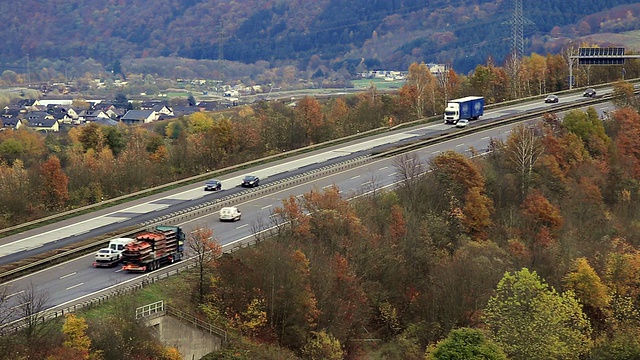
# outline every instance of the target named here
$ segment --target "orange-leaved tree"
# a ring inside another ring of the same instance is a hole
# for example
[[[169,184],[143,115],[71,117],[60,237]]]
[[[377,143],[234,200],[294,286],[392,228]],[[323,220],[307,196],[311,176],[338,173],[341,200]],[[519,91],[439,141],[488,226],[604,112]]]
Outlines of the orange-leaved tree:
[[[39,186],[40,190],[40,196],[43,206],[48,210],[58,210],[64,208],[69,198],[68,187],[68,178],[63,171],[61,165],[59,158],[52,154],[47,161],[40,166],[40,182]]]

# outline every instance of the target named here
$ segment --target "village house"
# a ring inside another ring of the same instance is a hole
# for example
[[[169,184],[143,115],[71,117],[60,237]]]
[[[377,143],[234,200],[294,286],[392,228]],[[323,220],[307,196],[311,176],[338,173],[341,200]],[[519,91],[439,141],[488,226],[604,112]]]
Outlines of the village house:
[[[23,125],[22,120],[18,118],[6,118],[0,117],[0,131],[7,130],[16,130],[22,127]]]
[[[60,126],[58,120],[52,119],[42,119],[38,120],[28,121],[27,127],[37,131],[52,132],[60,132]]]
[[[125,113],[120,120],[125,124],[130,125],[144,124],[152,122],[158,120],[159,116],[155,111],[151,110],[130,110]]]

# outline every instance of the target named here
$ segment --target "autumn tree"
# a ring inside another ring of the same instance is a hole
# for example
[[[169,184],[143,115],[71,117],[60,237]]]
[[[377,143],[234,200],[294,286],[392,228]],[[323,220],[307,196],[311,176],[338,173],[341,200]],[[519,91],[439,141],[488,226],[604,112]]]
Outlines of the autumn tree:
[[[483,238],[485,229],[491,224],[490,216],[493,211],[493,203],[486,195],[485,180],[476,166],[468,159],[456,152],[448,151],[433,158],[430,163],[432,171],[430,175],[437,183],[429,185],[435,189],[435,194],[439,193],[440,203],[435,209],[445,210],[449,212],[451,216],[458,218],[465,231],[475,238]]]
[[[299,123],[303,124],[305,143],[309,144],[313,144],[321,142],[327,139],[328,137],[327,129],[324,128],[325,123],[323,114],[320,103],[315,98],[307,96],[298,101],[295,111],[295,115],[298,119]]]
[[[339,138],[347,135],[347,130],[346,126],[348,121],[349,113],[349,109],[345,101],[341,98],[340,98],[330,100],[328,107],[325,114],[327,121],[334,125],[334,129],[333,133],[334,137]]]
[[[47,159],[48,152],[43,138],[40,133],[29,129],[21,128],[13,131],[4,131],[0,132],[0,157],[11,166],[15,160],[21,160],[26,169],[38,164]]]
[[[439,342],[434,346],[428,348],[425,355],[425,359],[430,360],[455,360],[459,359],[474,360],[507,360],[506,355],[498,345],[492,341],[480,330],[468,328],[463,328],[452,330],[447,337]]]
[[[199,227],[187,235],[186,242],[188,247],[192,251],[196,267],[197,279],[196,283],[197,295],[197,302],[202,303],[207,292],[207,281],[211,275],[212,268],[216,266],[216,259],[220,256],[222,251],[220,246],[213,236],[213,229],[206,227]]]
[[[63,171],[59,159],[54,154],[40,167],[40,196],[43,206],[48,210],[63,209],[69,197],[68,190],[68,178]]]
[[[560,209],[555,205],[549,202],[547,198],[539,192],[535,191],[528,195],[522,203],[520,208],[525,220],[522,226],[523,234],[532,254],[532,264],[539,264],[541,258],[546,250],[556,243],[558,232],[561,228],[564,222]]]
[[[466,231],[476,239],[482,239],[486,237],[486,229],[492,224],[491,217],[493,210],[493,202],[489,197],[482,193],[483,189],[479,187],[472,187],[467,193],[465,197],[465,204],[462,210],[463,214],[462,222],[465,227]]]
[[[312,291],[309,277],[310,265],[306,256],[300,251],[295,251],[286,259],[282,259],[288,263],[287,270],[281,275],[288,286],[279,288],[276,295],[278,302],[277,307],[273,309],[274,312],[271,324],[276,330],[281,344],[292,349],[299,348],[304,344],[307,333],[315,328],[318,315],[317,304],[316,298]]]
[[[168,359],[167,349],[155,336],[152,329],[143,322],[138,322],[133,315],[137,307],[148,303],[141,303],[131,298],[123,298],[112,305],[109,313],[102,316],[87,319],[87,334],[91,340],[91,347],[96,352],[100,351],[104,359],[112,360],[149,359]]]
[[[638,102],[635,95],[634,91],[634,87],[631,83],[623,81],[619,81],[614,84],[612,95],[612,101],[615,106],[619,108],[630,107],[634,108],[638,111]]]
[[[91,353],[91,341],[86,332],[88,326],[85,320],[73,314],[67,314],[62,329],[64,336],[64,340],[62,348],[57,349],[54,355],[47,357],[47,360],[77,360],[102,359],[101,352]]]
[[[77,129],[80,129],[79,141],[80,141],[83,147],[84,151],[92,149],[96,152],[100,152],[105,145],[105,138],[102,132],[102,128],[99,124],[91,123]]]
[[[246,336],[254,338],[261,333],[264,328],[268,325],[268,321],[265,302],[265,300],[260,298],[255,298],[250,301],[245,310],[234,319],[236,325],[242,332]]]
[[[406,84],[399,90],[399,96],[405,100],[413,110],[415,117],[419,119],[435,111],[435,93],[437,85],[437,80],[424,63],[412,63],[409,68],[409,72]]]
[[[592,157],[597,158],[601,158],[608,154],[608,148],[612,141],[605,132],[602,120],[598,116],[597,112],[593,107],[589,107],[586,112],[579,110],[574,110],[569,112],[564,116],[563,125],[568,131],[577,135],[582,141]]]
[[[578,359],[589,351],[591,344],[590,336],[591,330],[589,323],[573,293],[569,291],[560,294],[543,282],[536,273],[525,268],[513,273],[507,272],[498,284],[495,295],[490,299],[485,312],[485,321],[492,336],[505,352],[510,359],[518,360],[553,359]]]
[[[311,337],[301,350],[304,357],[311,360],[340,360],[344,358],[344,354],[339,341],[330,334],[323,331],[312,332]]]
[[[505,70],[494,65],[493,59],[489,58],[486,65],[479,65],[474,69],[473,73],[469,78],[469,83],[475,94],[482,96],[486,99],[487,103],[493,103],[503,101],[509,97],[509,78]]]
[[[350,263],[347,257],[335,253],[330,259],[325,260],[317,258],[314,262],[311,271],[312,288],[316,296],[319,315],[317,320],[318,328],[324,329],[334,337],[338,342],[343,344],[344,353],[353,355],[357,345],[353,343],[352,339],[359,337],[370,309],[370,303],[365,290],[363,282],[356,272],[355,266]]]
[[[636,112],[629,108],[614,111],[613,116],[620,129],[624,129],[624,131],[619,131],[615,143],[617,149],[620,157],[620,161],[623,168],[628,175],[636,179],[640,179],[640,115]]]
[[[465,326],[472,327],[479,326],[479,319],[494,289],[506,270],[512,267],[507,252],[491,241],[467,241],[460,246],[452,256],[439,256],[428,269],[428,282],[423,285],[417,281],[411,282],[411,286],[415,286],[420,292],[424,292],[428,288],[434,288],[438,290],[429,294],[427,303],[419,311],[422,317],[439,324],[441,328],[445,333],[459,326]],[[415,304],[420,304],[424,300],[419,299]]]
[[[566,274],[563,280],[565,289],[570,290],[574,292],[579,302],[584,306],[585,314],[592,320],[592,324],[602,327],[605,320],[604,312],[609,305],[611,300],[608,288],[596,272],[591,266],[586,258],[578,258],[572,261],[572,267],[570,272]]]
[[[3,227],[28,220],[33,214],[33,208],[32,204],[34,200],[32,194],[33,186],[32,188],[28,171],[23,166],[23,162],[19,160],[14,162],[12,166],[5,163],[0,162],[0,183],[3,183],[0,187],[0,211]]]

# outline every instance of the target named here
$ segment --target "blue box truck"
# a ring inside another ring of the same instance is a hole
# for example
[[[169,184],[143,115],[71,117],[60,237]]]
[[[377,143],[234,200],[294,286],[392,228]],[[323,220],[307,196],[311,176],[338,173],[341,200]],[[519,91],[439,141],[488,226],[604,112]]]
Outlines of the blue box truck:
[[[456,124],[461,119],[475,120],[482,116],[484,111],[484,98],[477,96],[470,96],[462,98],[449,100],[444,113],[444,124]]]

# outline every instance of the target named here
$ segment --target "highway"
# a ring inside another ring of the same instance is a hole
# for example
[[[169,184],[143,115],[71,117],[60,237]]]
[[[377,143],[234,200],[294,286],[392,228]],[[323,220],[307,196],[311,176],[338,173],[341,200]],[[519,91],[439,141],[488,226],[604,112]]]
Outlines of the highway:
[[[456,130],[451,126],[439,122],[390,132],[368,139],[351,142],[257,167],[250,170],[231,174],[220,178],[223,183],[223,190],[218,193],[205,192],[202,184],[192,185],[125,204],[6,238],[0,240],[0,263],[27,256],[33,253],[116,229],[127,224],[135,224],[206,201],[243,191],[237,187],[244,175],[249,173],[260,176],[262,184],[267,184],[332,163],[361,156],[395,144],[432,136]],[[375,158],[358,166],[317,178],[312,181],[286,187],[234,204],[242,210],[242,220],[234,223],[222,223],[218,221],[217,212],[210,212],[181,224],[187,233],[198,227],[207,226],[213,228],[215,237],[224,247],[253,238],[256,231],[269,226],[271,212],[286,198],[303,194],[312,189],[320,189],[335,185],[347,197],[394,185],[398,180],[393,158]],[[93,268],[91,254],[6,283],[10,297],[10,307],[17,308],[22,295],[32,287],[47,298],[47,308],[60,308],[92,298],[100,293],[130,282],[139,282],[146,275],[122,273],[118,268]],[[413,152],[425,163],[441,152],[451,149],[471,156],[472,147],[481,153],[485,151],[491,138],[505,139],[513,125],[505,125],[425,147]],[[538,100],[487,111],[480,120],[472,121],[471,127],[531,110],[552,109],[553,105]],[[560,97],[561,103],[585,101],[581,94]],[[168,271],[171,266],[156,271]]]

